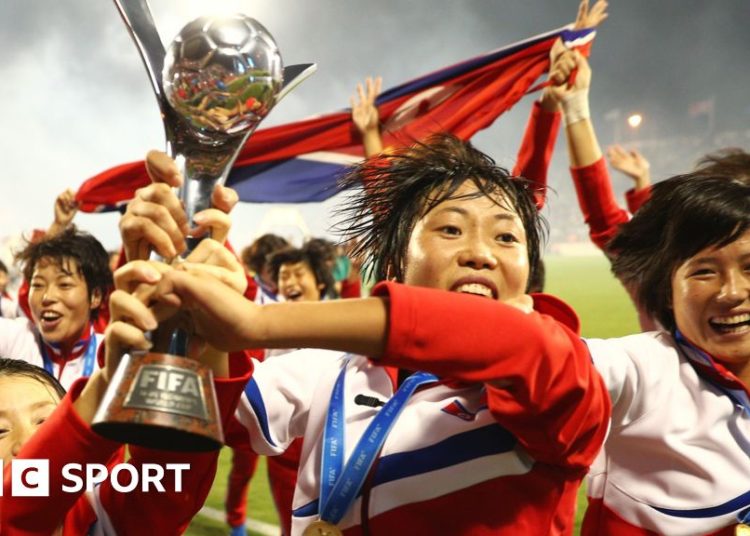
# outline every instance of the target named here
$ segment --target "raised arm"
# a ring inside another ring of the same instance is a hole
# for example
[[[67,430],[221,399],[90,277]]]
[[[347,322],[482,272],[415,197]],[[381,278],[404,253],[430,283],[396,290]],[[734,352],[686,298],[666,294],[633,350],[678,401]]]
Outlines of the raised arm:
[[[75,199],[75,193],[72,189],[67,189],[59,195],[56,199],[54,207],[54,220],[46,232],[47,237],[57,236],[72,224],[74,218],[78,211],[78,204]]]
[[[604,436],[608,406],[603,385],[595,373],[586,349],[576,333],[549,316],[526,312],[517,307],[491,300],[431,289],[389,283],[378,285],[373,298],[300,303],[284,303],[261,306],[236,299],[216,281],[177,269],[164,276],[159,291],[170,304],[188,307],[199,328],[212,342],[228,349],[247,346],[323,348],[371,356],[385,364],[412,370],[423,370],[462,381],[486,383],[492,399],[491,408],[499,422],[517,435],[536,458],[583,467],[591,462]],[[560,418],[560,412],[569,412],[576,418]]]
[[[576,51],[572,58],[576,66],[575,82],[556,86],[551,92],[560,102],[563,112],[571,171],[581,211],[588,226],[591,239],[599,248],[604,250],[620,225],[629,219],[628,213],[618,205],[612,187],[611,181],[594,128],[590,118],[589,105],[589,91],[591,80],[591,71],[587,59]]]
[[[365,157],[370,157],[382,152],[383,148],[382,138],[380,132],[380,117],[375,101],[381,90],[382,82],[381,77],[372,78],[368,76],[363,87],[362,83],[357,84],[357,93],[350,98],[352,113],[352,120],[362,139]]]
[[[552,88],[548,86],[543,91],[540,99],[533,104],[513,171],[514,176],[521,176],[536,183],[535,200],[538,208],[542,208],[546,198],[547,174],[559,128],[560,118],[559,103],[552,92]],[[566,56],[572,54],[558,41],[551,50],[548,80],[551,86],[558,86],[567,82],[571,73],[575,66]],[[589,9],[589,0],[581,0],[573,29],[594,28],[607,18],[607,1],[599,0]]]
[[[636,149],[628,150],[619,145],[615,145],[607,149],[607,157],[611,166],[625,175],[634,181],[634,187],[626,192],[626,198],[628,209],[631,213],[635,213],[640,207],[644,203],[650,198],[651,179],[650,174],[650,162]]]

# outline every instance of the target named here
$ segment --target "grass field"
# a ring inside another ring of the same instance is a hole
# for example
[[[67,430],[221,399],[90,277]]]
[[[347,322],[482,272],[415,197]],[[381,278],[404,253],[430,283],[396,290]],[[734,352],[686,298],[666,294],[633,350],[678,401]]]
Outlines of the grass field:
[[[624,290],[609,272],[609,264],[603,256],[593,257],[546,257],[547,277],[546,291],[564,299],[575,308],[582,320],[582,332],[585,337],[614,337],[638,331],[636,313]],[[278,520],[269,494],[265,466],[262,459],[251,486],[248,501],[248,511],[251,518],[269,523],[277,524]],[[217,476],[206,505],[223,512],[223,498],[231,453],[225,448],[221,455]],[[197,516],[187,533],[194,536],[216,536],[229,533],[226,525],[203,516]],[[585,498],[582,491],[579,495],[578,519],[579,523],[585,506]],[[250,535],[261,536],[249,530]]]

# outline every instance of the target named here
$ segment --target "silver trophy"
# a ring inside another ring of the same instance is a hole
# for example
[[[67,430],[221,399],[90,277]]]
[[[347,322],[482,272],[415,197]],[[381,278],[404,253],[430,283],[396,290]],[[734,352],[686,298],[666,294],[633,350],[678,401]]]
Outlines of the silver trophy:
[[[187,24],[165,52],[146,0],[114,0],[140,52],[163,118],[167,152],[176,162],[185,180],[178,192],[191,226],[195,214],[211,206],[211,195],[216,185],[224,183],[239,152],[250,135],[278,101],[316,70],[314,63],[283,67],[281,56],[273,37],[258,21],[244,15],[217,18],[201,17]],[[126,354],[118,367],[92,425],[96,431],[118,441],[174,450],[210,450],[224,443],[210,370],[195,360],[186,358],[190,331],[178,318],[153,332],[153,350],[145,355]],[[188,253],[193,250],[202,237],[188,237]]]

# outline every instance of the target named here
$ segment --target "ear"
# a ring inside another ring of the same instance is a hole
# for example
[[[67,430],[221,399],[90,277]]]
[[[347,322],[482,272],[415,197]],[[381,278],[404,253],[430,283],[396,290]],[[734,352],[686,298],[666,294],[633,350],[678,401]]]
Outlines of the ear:
[[[101,290],[97,288],[92,293],[90,303],[90,310],[94,310],[99,308],[101,306],[103,298],[102,295]]]

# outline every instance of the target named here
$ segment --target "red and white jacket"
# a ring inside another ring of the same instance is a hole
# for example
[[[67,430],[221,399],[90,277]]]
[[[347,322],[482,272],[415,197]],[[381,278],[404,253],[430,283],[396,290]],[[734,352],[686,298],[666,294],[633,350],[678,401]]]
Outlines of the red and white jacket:
[[[25,361],[41,368],[45,368],[41,345],[44,344],[33,323],[26,318],[6,319],[0,317],[0,357],[10,359],[16,359]],[[86,354],[85,349],[66,359],[55,355],[51,348],[47,348],[53,375],[67,391],[74,382],[83,376]],[[103,335],[90,331],[90,336],[95,338],[96,350],[97,355],[104,339]],[[94,359],[91,373],[100,368],[99,359]]]
[[[377,363],[362,356],[352,356],[345,378],[346,457],[378,410],[354,404],[355,395],[364,394],[385,401],[393,395],[398,368],[433,372],[445,380],[419,390],[410,398],[387,439],[360,496],[339,525],[348,534],[571,534],[577,489],[604,438],[609,414],[608,395],[576,330],[577,318],[565,304],[551,297],[538,296],[537,311],[528,314],[493,300],[386,282],[375,287],[374,294],[390,296],[389,334],[385,356]],[[304,350],[257,364],[239,406],[240,421],[247,426],[254,450],[267,455],[282,453],[295,437],[305,437],[295,498],[292,534],[300,534],[318,515],[321,438],[332,389],[345,355],[336,352]]]
[[[587,341],[596,366],[608,387],[612,401],[612,423],[605,445],[592,468],[588,478],[589,508],[586,513],[582,534],[611,536],[667,534],[671,536],[734,534],[738,514],[750,506],[750,415],[737,401],[747,397],[746,387],[719,363],[694,348],[678,344],[672,336],[664,332],[652,332],[616,339]]]

